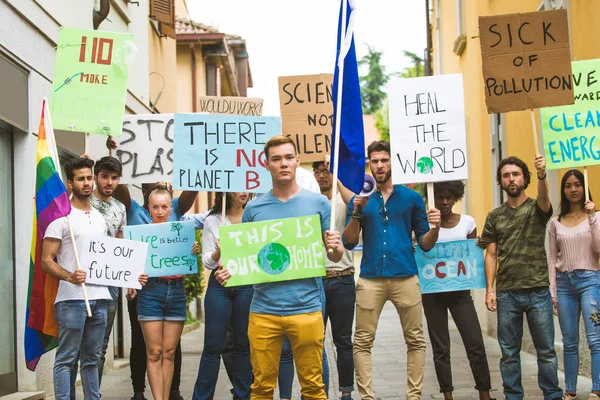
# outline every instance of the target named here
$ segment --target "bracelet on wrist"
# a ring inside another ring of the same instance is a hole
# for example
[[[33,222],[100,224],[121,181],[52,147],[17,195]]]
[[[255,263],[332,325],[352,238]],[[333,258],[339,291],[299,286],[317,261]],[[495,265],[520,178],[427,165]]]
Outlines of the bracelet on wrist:
[[[494,290],[488,290],[487,292],[486,290],[486,295],[492,293],[494,293]]]
[[[351,215],[353,219],[361,220],[359,219],[361,219],[361,215],[360,213],[358,214],[352,213],[352,215]]]
[[[547,176],[547,174],[545,171],[543,177],[540,177],[539,174],[537,176],[538,180],[545,180]]]

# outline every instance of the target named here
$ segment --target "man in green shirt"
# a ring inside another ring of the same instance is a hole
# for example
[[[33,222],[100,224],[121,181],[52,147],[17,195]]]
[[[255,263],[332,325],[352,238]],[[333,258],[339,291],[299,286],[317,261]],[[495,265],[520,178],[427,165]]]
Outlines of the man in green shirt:
[[[552,299],[549,290],[549,280],[544,243],[546,226],[552,215],[552,208],[548,194],[544,156],[537,154],[534,164],[537,171],[537,199],[526,197],[525,191],[531,181],[531,174],[526,164],[516,157],[510,157],[502,160],[497,171],[497,182],[507,194],[507,201],[488,214],[481,240],[487,247],[485,259],[486,291],[486,305],[489,311],[497,311],[498,339],[502,354],[500,366],[506,400],[521,400],[525,396],[521,381],[520,353],[523,331],[523,316],[526,316],[538,360],[538,383],[545,400],[561,399],[563,394],[558,382],[556,353],[554,347],[555,336]],[[493,287],[496,279],[496,294]]]

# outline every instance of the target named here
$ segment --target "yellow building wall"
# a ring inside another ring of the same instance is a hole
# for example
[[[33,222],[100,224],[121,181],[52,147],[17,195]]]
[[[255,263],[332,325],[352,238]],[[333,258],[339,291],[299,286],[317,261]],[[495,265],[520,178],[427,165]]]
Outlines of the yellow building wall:
[[[440,63],[439,71],[434,69],[435,74],[463,73],[469,170],[469,176],[465,198],[466,212],[474,217],[481,232],[487,214],[493,207],[493,185],[496,185],[494,172],[492,168],[490,132],[490,117],[487,113],[484,94],[484,85],[482,73],[478,21],[478,16],[535,11],[540,6],[541,0],[505,0],[501,1],[479,0],[464,0],[464,20],[467,45],[461,57],[453,53],[454,42],[457,36],[457,9],[455,0],[433,0],[434,6],[439,4],[439,10],[432,11],[434,16],[439,12],[440,27],[435,25],[437,19],[432,17],[433,60],[439,57]],[[600,58],[600,43],[592,39],[600,35],[600,10],[587,0],[571,0],[570,13],[572,49],[572,56],[579,60]],[[504,113],[504,143],[503,157],[516,156],[524,160],[532,171],[535,151],[530,110]],[[600,167],[588,167],[592,196],[600,199],[600,184],[594,185],[600,177]],[[559,171],[557,179],[551,182],[550,190],[555,199],[560,197],[560,180],[564,171]],[[535,174],[531,185],[526,191],[528,196],[533,197],[537,195]],[[441,41],[437,43],[437,31],[439,27]],[[554,200],[553,204],[555,212],[560,205]],[[538,134],[541,142],[541,133],[538,126]],[[536,122],[539,115],[535,112]]]
[[[156,109],[161,113],[173,113],[177,111],[177,75],[176,52],[176,40],[169,38],[160,38],[151,23],[150,20],[148,25],[149,45],[149,65],[150,97],[150,101],[154,102],[161,91],[162,90],[159,100],[155,105]]]
[[[179,44],[177,47],[177,59],[176,63],[177,73],[177,111],[180,113],[189,113],[193,112],[192,99],[192,82],[191,59],[191,55],[188,44]]]

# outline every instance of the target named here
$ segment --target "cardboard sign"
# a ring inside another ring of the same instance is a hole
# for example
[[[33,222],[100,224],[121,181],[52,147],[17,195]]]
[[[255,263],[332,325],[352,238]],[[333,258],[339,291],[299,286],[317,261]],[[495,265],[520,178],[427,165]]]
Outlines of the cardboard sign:
[[[567,106],[562,106],[540,109],[540,114],[547,169],[572,168],[600,164],[600,138],[596,138],[600,133],[600,60],[577,61],[572,63],[575,98],[575,104]]]
[[[389,85],[390,125],[390,139],[392,163],[392,179],[394,184],[418,183],[467,179],[468,175],[462,74],[452,74],[418,78],[392,80]]]
[[[225,286],[236,286],[260,283],[273,282],[324,276],[326,272],[325,265],[325,257],[320,220],[318,214],[305,217],[291,218],[230,225],[223,225],[219,227],[219,234],[223,266],[233,274]]]
[[[415,254],[422,294],[477,289],[481,289],[486,287],[483,250],[476,245],[476,239],[463,240],[437,243],[432,250],[425,252],[418,247]]]
[[[82,241],[80,261],[81,268],[87,273],[86,283],[98,285],[142,289],[142,287],[137,278],[144,272],[148,244],[122,239],[118,239],[105,236],[91,236],[85,235]]]
[[[126,184],[154,183],[160,181],[170,181],[173,169],[174,114],[137,114],[135,115],[125,115],[122,127],[122,136],[113,138],[119,147],[111,153],[123,164],[123,175],[119,183]],[[88,155],[95,161],[109,154],[106,144],[106,136],[91,135],[89,139]]]
[[[199,107],[197,111],[212,114],[242,115],[249,116],[262,116],[263,99],[258,98],[234,97],[200,96],[199,99]]]
[[[567,10],[561,9],[520,14],[511,14],[479,17],[479,25],[485,95],[488,113],[498,113],[561,105],[573,104],[573,86],[571,76],[571,62]]]
[[[264,146],[269,139],[281,133],[281,121],[279,117],[256,117],[195,114],[175,114],[174,170],[172,181],[174,189],[198,191],[241,192],[266,192],[272,188],[271,174],[265,169],[266,161]]]
[[[330,153],[333,112],[333,101],[332,96],[333,74],[317,74],[319,75],[287,76],[278,78],[279,88],[280,107],[282,120],[282,133],[292,138],[296,144],[302,162],[324,161],[326,155]]]
[[[64,26],[60,28],[52,86],[53,93],[50,102],[53,125],[55,129],[116,136],[120,135],[124,112],[130,63],[136,48],[133,42],[133,35],[129,34],[70,28]]]
[[[195,241],[195,236],[194,223],[190,221],[172,222],[130,226],[124,227],[124,237],[128,239],[143,242],[148,244],[147,256],[144,271],[151,277],[155,277],[185,274],[194,274],[198,272],[198,263],[197,256],[191,253],[192,248]]]

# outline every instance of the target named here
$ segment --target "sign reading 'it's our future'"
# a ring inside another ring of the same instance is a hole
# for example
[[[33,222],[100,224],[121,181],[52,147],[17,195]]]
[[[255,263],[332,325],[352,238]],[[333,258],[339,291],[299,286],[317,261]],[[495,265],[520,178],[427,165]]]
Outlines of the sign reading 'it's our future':
[[[571,77],[571,63],[567,9],[479,17],[480,38],[485,95],[488,113],[498,113],[561,105],[574,104],[573,85]]]
[[[420,183],[467,179],[468,175],[462,73],[421,78],[397,79],[390,82],[389,89],[390,117],[390,137],[392,164],[392,178],[394,184]]]

